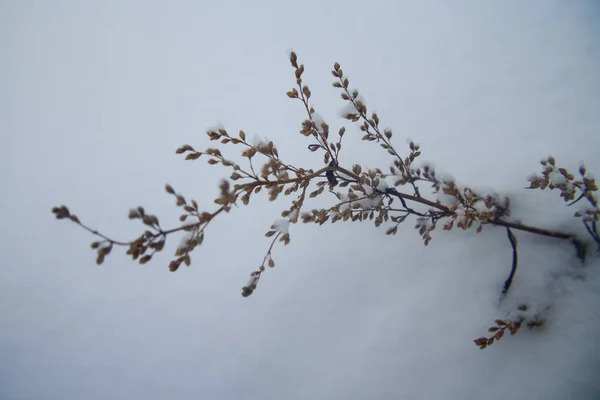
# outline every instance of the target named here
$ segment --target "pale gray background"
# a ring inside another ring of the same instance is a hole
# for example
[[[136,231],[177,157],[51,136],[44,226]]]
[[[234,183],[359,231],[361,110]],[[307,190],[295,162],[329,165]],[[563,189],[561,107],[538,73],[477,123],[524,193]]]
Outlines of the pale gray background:
[[[192,267],[173,274],[166,269],[176,237],[166,253],[145,267],[134,264],[116,249],[103,266],[95,266],[90,236],[70,223],[53,220],[50,208],[65,203],[88,224],[119,238],[133,237],[143,228],[126,218],[128,208],[142,204],[172,227],[179,213],[162,186],[167,182],[211,211],[223,168],[187,162],[173,152],[180,144],[209,147],[205,129],[218,125],[274,140],[287,161],[318,169],[322,160],[306,151],[307,140],[298,133],[304,108],[284,95],[295,84],[287,53],[294,48],[306,67],[305,79],[312,89],[315,106],[336,132],[342,122],[349,128],[341,161],[385,168],[391,161],[378,147],[358,141],[359,134],[338,117],[342,104],[329,71],[337,60],[387,126],[393,127],[398,149],[409,136],[422,144],[424,157],[461,181],[477,187],[492,187],[515,198],[515,215],[550,228],[579,229],[556,196],[523,192],[527,175],[539,169],[538,160],[550,154],[574,168],[582,159],[599,174],[600,8],[597,1],[237,1],[0,1],[0,251],[0,399],[361,399],[598,398],[600,357],[597,346],[600,280],[594,263],[583,280],[554,279],[576,264],[569,246],[520,234],[521,266],[512,299],[554,304],[553,323],[542,334],[520,334],[481,353],[471,342],[505,311],[496,306],[498,291],[509,270],[510,250],[503,231],[488,229],[483,234],[435,232],[431,246],[425,249],[410,222],[393,238],[368,225],[292,226],[292,245],[275,249],[276,268],[266,272],[255,295],[245,300],[239,294],[248,274],[258,266],[269,243],[263,234],[291,198],[269,204],[264,196],[212,223],[203,246],[195,252]],[[233,157],[239,150],[226,145],[223,152]]]

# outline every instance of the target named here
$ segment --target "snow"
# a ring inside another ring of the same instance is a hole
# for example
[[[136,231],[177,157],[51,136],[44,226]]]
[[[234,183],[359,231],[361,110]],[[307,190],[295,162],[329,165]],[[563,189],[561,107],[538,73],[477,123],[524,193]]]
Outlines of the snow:
[[[253,146],[259,148],[267,145],[270,141],[269,137],[259,135],[257,134],[253,134],[250,143]]]
[[[338,112],[338,116],[343,118],[348,114],[354,114],[358,113],[352,102],[348,101],[344,101],[343,105]]]
[[[315,112],[312,115],[313,123],[314,121],[317,131],[321,134],[323,134],[324,130],[323,131],[322,123],[327,123],[324,119],[319,113]],[[317,139],[318,143],[324,146],[328,146],[327,145],[323,138],[319,135],[316,139]]]
[[[578,211],[582,214],[584,214],[591,211],[595,211],[596,209],[595,207],[583,199],[579,201]]]
[[[296,223],[298,219],[299,215],[299,210],[297,209],[295,209],[290,213],[289,218],[290,223]]]
[[[473,205],[475,209],[479,212],[488,212],[493,211],[495,210],[495,206],[493,206],[490,208],[488,208],[484,201],[478,201],[473,204]]]
[[[375,196],[373,197],[369,197],[358,200],[357,202],[363,210],[367,210],[371,209],[376,206],[382,202],[382,197],[380,196]]]
[[[450,195],[443,193],[443,191],[439,191],[436,195],[437,200],[443,205],[447,206],[451,206],[455,204],[457,202],[456,198]]]
[[[326,122],[322,116],[317,112],[313,112],[312,115],[313,122],[315,123],[316,127],[317,130],[321,133],[323,133],[322,123],[326,123]]]
[[[550,183],[556,185],[561,185],[566,183],[568,181],[567,180],[560,172],[556,171],[555,171],[550,174]]]
[[[389,188],[389,184],[388,183],[384,178],[380,178],[379,182],[376,188],[376,189],[380,191],[384,191]]]
[[[349,91],[352,95],[355,91],[360,93],[358,95],[355,99],[354,98],[355,103],[361,102],[364,104],[368,104],[367,101],[367,99],[362,95],[358,89],[349,89]],[[369,111],[369,118],[371,113]]]
[[[352,181],[353,177],[342,172],[338,172],[338,176],[342,177],[340,178],[345,178]]]
[[[273,223],[272,227],[276,232],[280,232],[282,234],[288,234],[289,232],[289,228],[290,220],[288,219],[278,219]]]
[[[167,181],[206,211],[213,211],[218,180],[231,172],[203,161],[185,162],[173,152],[183,142],[200,149],[216,145],[201,134],[207,125],[220,120],[232,135],[238,128],[270,135],[282,155],[292,154],[297,165],[319,169],[298,130],[306,110],[284,95],[294,84],[293,71],[281,51],[293,45],[306,69],[305,82],[319,92],[319,111],[330,121],[332,134],[345,124],[342,167],[358,163],[384,169],[391,159],[379,146],[360,141],[361,132],[348,122],[333,118],[340,106],[339,90],[331,87],[330,65],[338,59],[351,81],[365,92],[367,102],[394,131],[394,145],[400,150],[407,135],[423,143],[421,160],[431,160],[477,192],[487,186],[511,199],[511,220],[588,237],[580,218],[572,216],[584,203],[567,207],[556,191],[524,190],[529,173],[540,173],[539,159],[550,152],[561,166],[585,160],[588,171],[598,174],[599,41],[592,3],[548,1],[519,4],[439,2],[435,12],[424,2],[391,2],[361,9],[362,21],[378,21],[376,30],[366,22],[340,33],[331,28],[356,20],[358,3],[342,2],[318,9],[307,3],[291,11],[278,3],[262,14],[254,4],[200,6],[175,2],[166,14],[161,6],[148,1],[142,13],[126,1],[108,6],[103,2],[13,2],[0,13],[3,63],[0,129],[0,176],[3,181],[0,286],[0,399],[382,399],[599,399],[600,261],[592,246],[584,265],[570,242],[513,230],[518,242],[519,267],[507,297],[499,296],[512,264],[512,251],[505,228],[485,226],[481,234],[456,228],[442,232],[440,220],[426,248],[411,217],[399,226],[397,235],[384,235],[389,223],[377,229],[371,223],[295,224],[290,245],[275,244],[271,253],[277,265],[264,271],[253,296],[242,298],[239,291],[263,260],[272,240],[263,234],[297,194],[268,203],[263,189],[248,205],[217,216],[207,228],[204,243],[191,254],[193,264],[174,273],[167,271],[180,236],[167,237],[167,248],[146,265],[133,264],[122,248],[114,248],[102,267],[94,264],[93,237],[68,221],[55,221],[48,210],[66,202],[84,223],[118,239],[135,238],[145,227],[123,215],[130,205],[142,204],[158,216],[165,229],[177,227],[181,210],[161,187]],[[545,327],[507,336],[484,351],[472,344],[498,319],[521,315],[545,317]],[[329,205],[336,199],[327,193],[305,202],[301,212]],[[291,21],[308,21],[321,29],[289,29]],[[287,230],[287,220],[278,220],[276,229]]]

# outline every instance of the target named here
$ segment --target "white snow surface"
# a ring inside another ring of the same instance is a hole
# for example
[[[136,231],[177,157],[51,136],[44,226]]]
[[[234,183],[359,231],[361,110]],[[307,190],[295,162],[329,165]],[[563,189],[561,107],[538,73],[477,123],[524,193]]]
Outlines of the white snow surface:
[[[275,231],[281,233],[281,234],[285,234],[289,233],[289,229],[290,221],[289,219],[278,219],[273,223],[272,227]]]
[[[347,126],[339,163],[350,170],[353,163],[386,169],[392,158],[375,143],[361,142],[359,128],[335,116],[342,104],[329,72],[336,59],[386,126],[393,127],[395,149],[408,155],[407,136],[422,144],[420,162],[430,160],[474,191],[489,190],[511,199],[511,220],[542,228],[572,232],[587,238],[583,224],[572,215],[584,204],[567,207],[556,191],[525,190],[528,174],[542,172],[538,160],[550,154],[573,174],[582,159],[590,173],[599,173],[600,44],[598,3],[537,0],[518,2],[382,2],[368,7],[355,0],[324,2],[201,2],[143,3],[64,0],[60,2],[3,2],[0,21],[0,177],[2,181],[0,249],[3,258],[0,270],[0,399],[97,400],[140,399],[258,399],[273,400],[503,399],[588,400],[600,398],[600,261],[592,246],[583,266],[570,242],[512,230],[518,241],[519,267],[507,297],[500,301],[500,292],[511,267],[512,251],[505,228],[485,226],[483,232],[435,229],[426,248],[410,216],[390,237],[370,223],[294,224],[279,220],[276,228],[291,231],[291,244],[276,243],[271,254],[277,265],[262,272],[256,292],[244,299],[239,291],[264,258],[271,240],[263,235],[300,192],[269,202],[265,190],[214,219],[207,228],[204,243],[191,254],[193,264],[174,273],[167,270],[181,236],[168,236],[166,249],[146,265],[137,265],[117,246],[99,267],[89,244],[97,238],[68,221],[56,221],[50,207],[66,204],[87,225],[118,240],[136,239],[146,228],[140,221],[127,220],[127,208],[142,205],[167,229],[178,226],[181,211],[162,187],[166,181],[205,211],[214,212],[219,180],[233,170],[206,164],[206,157],[186,162],[174,150],[186,142],[199,151],[217,145],[201,133],[218,120],[231,135],[241,129],[266,135],[276,144],[282,160],[317,170],[323,166],[322,154],[307,152],[307,138],[298,133],[305,111],[301,103],[284,95],[296,82],[283,50],[294,47],[306,69],[303,79],[312,89],[315,108],[329,121],[332,139],[341,125]],[[520,313],[543,315],[545,327],[509,336],[481,351],[471,341],[486,334],[495,319],[516,317]],[[248,160],[239,157],[243,146],[222,145],[223,154],[249,171]],[[329,192],[307,201],[300,213],[332,204],[335,199]],[[259,172],[263,162],[257,154],[253,166]],[[420,193],[434,199],[424,184]]]

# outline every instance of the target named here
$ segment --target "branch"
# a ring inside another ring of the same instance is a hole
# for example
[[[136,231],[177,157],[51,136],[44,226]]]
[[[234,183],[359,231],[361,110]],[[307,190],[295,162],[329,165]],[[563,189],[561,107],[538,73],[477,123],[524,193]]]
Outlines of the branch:
[[[511,271],[508,278],[505,282],[503,287],[502,294],[504,296],[506,295],[511,285],[517,269],[518,256],[517,249],[517,242],[516,238],[512,233],[509,227],[506,228],[508,238],[512,247],[513,253],[513,258]]]
[[[489,222],[494,225],[506,227],[524,231],[544,236],[552,237],[562,239],[572,239],[576,237],[574,234],[557,231],[553,231],[529,226],[518,223],[510,222],[497,219]]]

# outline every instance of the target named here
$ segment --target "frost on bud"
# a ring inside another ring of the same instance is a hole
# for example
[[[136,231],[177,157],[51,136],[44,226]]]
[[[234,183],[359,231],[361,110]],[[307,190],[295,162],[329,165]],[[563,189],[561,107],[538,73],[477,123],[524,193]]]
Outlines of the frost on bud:
[[[247,285],[242,288],[242,295],[243,297],[247,297],[252,294],[255,289],[258,282],[258,280],[262,271],[264,271],[264,267],[260,269],[258,270],[260,271],[256,271],[250,274],[250,278],[247,284]]]

